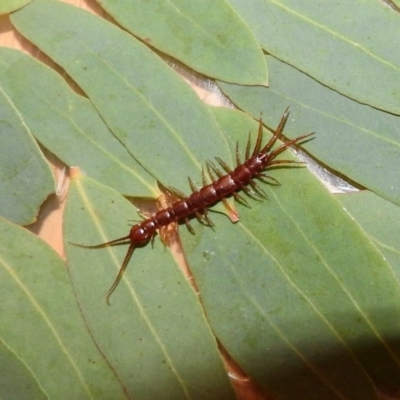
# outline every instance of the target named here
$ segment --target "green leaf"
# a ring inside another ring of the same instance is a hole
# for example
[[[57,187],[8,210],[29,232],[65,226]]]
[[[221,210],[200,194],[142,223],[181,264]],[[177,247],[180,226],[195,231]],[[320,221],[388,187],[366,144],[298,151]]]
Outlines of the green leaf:
[[[153,52],[125,32],[108,22],[87,12],[60,2],[45,0],[38,0],[11,16],[12,21],[18,30],[65,69],[89,97],[111,130],[137,160],[158,180],[166,184],[172,184],[183,192],[187,187],[187,176],[199,177],[196,182],[200,185],[201,167],[207,158],[217,149],[222,158],[229,161],[231,156],[225,139],[212,115],[190,87]],[[176,171],[185,171],[177,176]]]
[[[155,0],[146,2],[126,0],[99,0],[100,4],[109,13],[125,28],[140,38],[146,43],[180,61],[201,74],[225,81],[248,85],[267,85],[267,68],[262,51],[249,29],[225,1],[203,0],[193,0],[189,2],[182,0],[167,1],[161,0]]]
[[[0,365],[2,372],[0,380],[0,391],[3,398],[34,399],[61,399],[68,393],[68,397],[76,399],[121,399],[126,398],[123,387],[108,362],[94,344],[76,302],[75,295],[71,287],[68,271],[61,259],[42,241],[24,229],[0,218],[0,291],[1,295],[0,308],[1,315],[0,330],[1,350],[2,354]]]
[[[400,71],[399,42],[400,20],[397,14],[382,2],[376,1],[352,0],[337,0],[334,6],[328,8],[324,0],[303,2],[287,0],[253,0],[249,3],[238,0],[228,0],[254,33],[263,48],[270,54],[302,71],[331,88],[362,103],[400,115]]]
[[[126,389],[129,398],[142,399],[222,399],[235,398],[217,348],[217,344],[207,323],[196,294],[168,252],[158,239],[152,246],[134,251],[132,260],[119,285],[111,298],[111,306],[107,305],[105,295],[115,278],[128,246],[118,246],[101,249],[85,249],[67,243],[94,244],[127,235],[129,231],[127,221],[139,216],[130,203],[115,192],[88,179],[72,180],[64,221],[66,247],[73,285],[81,309],[89,329],[97,345]]]
[[[54,190],[54,183],[51,171],[31,133],[16,105],[8,95],[1,82],[0,87],[0,191],[0,214],[17,223],[27,225],[35,220],[40,205]]]
[[[0,80],[4,91],[11,100],[26,125],[39,142],[69,166],[79,166],[86,174],[123,193],[142,197],[155,195],[154,180],[134,159],[111,133],[90,102],[85,98],[76,94],[54,70],[21,52],[6,48],[0,48]]]
[[[376,246],[391,266],[394,274],[398,281],[400,281],[400,248],[398,240],[400,236],[400,208],[392,203],[368,191],[362,191],[348,195],[339,195],[337,198],[345,208],[348,213],[353,217],[362,228],[370,240],[372,244]]]
[[[18,399],[35,398],[33,399],[44,400],[47,398],[35,379],[28,367],[22,362],[12,350],[7,347],[7,343],[1,341],[0,352],[0,365],[3,373],[0,376],[0,392],[3,398]],[[16,383],[16,377],[18,377],[18,381]]]
[[[181,230],[183,245],[202,298],[202,303],[214,332],[228,352],[253,379],[276,399],[378,399],[377,388],[384,393],[392,393],[399,388],[400,374],[398,337],[400,330],[399,315],[400,291],[390,267],[360,229],[343,210],[341,206],[305,168],[296,167],[268,172],[282,183],[280,187],[264,186],[270,199],[262,203],[251,201],[251,209],[239,207],[241,220],[235,227],[224,217],[213,215],[215,230],[196,225],[197,234],[193,236]],[[220,122],[231,135],[233,142],[237,137],[243,149],[246,138],[243,134],[246,122],[241,115],[224,110],[217,110]]]
[[[0,15],[2,14],[6,14],[18,9],[31,2],[33,0],[2,0],[0,4]]]
[[[258,118],[261,110],[263,119],[267,125],[273,126],[286,107],[290,106],[290,119],[295,122],[286,129],[285,136],[295,137],[308,132],[316,132],[315,137],[304,146],[310,153],[322,163],[358,184],[371,190],[395,203],[400,205],[400,176],[397,172],[400,168],[399,117],[379,111],[350,100],[327,88],[293,68],[269,56],[268,62],[273,79],[269,88],[245,87],[221,83],[220,87],[238,107]]]
[[[296,167],[270,171],[271,176],[279,180],[283,186],[265,187],[270,199],[262,203],[251,201],[252,209],[240,208],[241,222],[234,226],[223,216],[214,216],[214,231],[194,222],[196,236],[180,230],[185,252],[195,276],[211,330],[203,314],[197,297],[159,240],[143,249],[136,249],[124,278],[111,299],[111,308],[105,304],[105,294],[113,281],[127,249],[124,245],[96,250],[79,248],[66,242],[69,269],[75,294],[87,328],[117,381],[116,396],[106,393],[105,397],[118,398],[122,386],[125,396],[138,398],[234,398],[211,332],[215,332],[223,345],[250,377],[277,399],[376,399],[398,393],[400,377],[398,340],[399,330],[399,288],[390,266],[358,225],[351,220],[338,203],[305,169]],[[115,135],[156,178],[164,183],[186,188],[186,175],[198,176],[205,159],[216,154],[229,161],[229,147],[244,134],[240,147],[244,147],[248,131],[257,131],[256,123],[238,112],[207,109],[193,94],[153,53],[107,22],[61,3],[39,0],[12,16],[14,23],[63,67],[83,89]],[[90,245],[128,235],[128,221],[139,218],[133,207],[116,193],[86,178],[72,183],[64,224],[65,240]],[[275,127],[286,104],[288,97],[277,95],[271,113],[262,114],[268,125]],[[43,296],[54,279],[43,281]],[[58,311],[64,302],[57,292]],[[287,129],[297,135],[290,120]],[[146,135],[130,136],[131,130]],[[307,144],[308,149],[314,147],[315,139]],[[258,117],[262,106],[253,112]],[[97,382],[89,377],[85,383]],[[290,118],[299,118],[294,111]]]

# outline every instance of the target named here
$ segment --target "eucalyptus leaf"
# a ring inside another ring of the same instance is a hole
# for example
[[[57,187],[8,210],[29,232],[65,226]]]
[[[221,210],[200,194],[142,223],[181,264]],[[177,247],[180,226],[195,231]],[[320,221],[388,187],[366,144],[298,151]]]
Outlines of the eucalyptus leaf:
[[[0,382],[0,393],[4,398],[33,399],[62,399],[68,392],[68,397],[78,399],[125,399],[126,395],[117,376],[93,342],[76,302],[76,298],[71,286],[69,274],[65,264],[43,241],[21,227],[0,218],[0,291],[1,295],[0,308],[1,315],[0,332],[2,354],[0,365],[2,372]]]
[[[355,100],[395,114],[400,114],[400,55],[398,49],[400,45],[400,20],[398,14],[385,5],[384,2],[357,0],[350,1],[340,0],[328,5],[325,0],[311,1],[281,0],[253,0],[244,2],[240,0],[228,0],[254,33],[261,45],[268,53],[300,70],[329,87]],[[271,80],[274,76],[270,71]]]
[[[0,15],[2,14],[6,14],[18,9],[31,2],[33,0],[2,0],[0,4]]]
[[[54,190],[54,182],[51,171],[37,144],[33,138],[31,132],[13,99],[9,97],[1,81],[0,86],[0,191],[0,214],[9,219],[19,224],[27,225],[35,220],[40,205]]]
[[[226,372],[219,354],[216,342],[206,320],[196,294],[169,253],[157,238],[152,246],[142,249],[136,249],[122,280],[110,300],[111,306],[107,304],[105,296],[118,271],[127,250],[127,246],[117,246],[100,249],[84,249],[68,242],[91,245],[125,236],[130,232],[127,220],[138,218],[138,214],[131,204],[117,193],[87,178],[82,177],[72,181],[64,221],[64,229],[68,261],[75,293],[89,329],[97,345],[125,388],[129,398],[142,399],[222,399],[235,398]]]
[[[355,102],[325,87],[299,71],[269,56],[268,61],[273,78],[269,88],[237,86],[220,83],[222,90],[237,106],[255,117],[259,117],[261,109],[263,121],[268,125],[272,125],[271,121],[276,120],[286,107],[290,106],[290,119],[294,122],[285,131],[285,135],[292,138],[310,132],[316,132],[313,140],[303,146],[322,163],[359,185],[367,188],[396,204],[400,204],[400,176],[397,172],[400,168],[400,117],[383,112]]]
[[[187,65],[192,69],[204,75],[225,81],[248,85],[267,85],[267,68],[262,51],[250,30],[225,1],[203,0],[193,0],[189,2],[182,0],[167,1],[162,0],[142,1],[120,0],[99,0],[100,5],[109,13],[125,28],[153,47]]]
[[[398,239],[400,236],[400,207],[368,191],[362,191],[348,195],[338,195],[337,198],[342,204],[348,212],[362,228],[370,240],[372,244],[376,246],[391,266],[394,275],[399,282],[400,280],[400,248]]]
[[[39,142],[69,166],[79,166],[83,172],[125,194],[146,197],[154,196],[157,192],[154,186],[154,180],[134,159],[127,151],[125,147],[113,136],[89,100],[77,94],[68,86],[63,78],[52,69],[33,58],[19,51],[7,48],[0,48],[0,79],[3,90],[11,100],[27,127]]]
[[[202,298],[202,302],[213,330],[223,345],[244,370],[268,393],[278,399],[356,399],[378,399],[378,392],[394,394],[399,388],[400,376],[398,335],[400,330],[399,317],[400,289],[390,267],[360,229],[344,211],[341,206],[305,168],[297,167],[271,171],[267,173],[280,181],[282,186],[263,186],[270,198],[263,203],[251,201],[251,209],[239,206],[240,222],[234,226],[223,217],[212,215],[215,225],[215,231],[196,225],[197,234],[193,236],[181,230],[183,245]],[[239,139],[243,149],[247,137],[243,135],[244,117],[224,110],[216,110],[220,121],[231,134],[232,140]]]
[[[229,163],[231,156],[225,139],[212,115],[190,87],[150,49],[116,26],[90,13],[63,3],[49,0],[37,0],[11,16],[12,22],[19,31],[66,70],[89,97],[110,129],[140,164],[145,165],[147,170],[159,181],[167,185],[172,185],[183,191],[187,190],[187,176],[192,176],[200,185],[201,167],[217,148],[220,155]]]

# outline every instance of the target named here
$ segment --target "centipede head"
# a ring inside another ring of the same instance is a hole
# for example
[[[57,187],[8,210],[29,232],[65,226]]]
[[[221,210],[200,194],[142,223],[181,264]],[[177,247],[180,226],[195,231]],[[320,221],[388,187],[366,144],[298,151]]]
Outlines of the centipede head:
[[[95,245],[84,245],[76,243],[69,243],[78,247],[90,249],[98,249],[118,245],[129,244],[127,252],[117,275],[113,283],[107,293],[106,298],[107,303],[110,304],[109,300],[111,295],[114,291],[118,285],[128,265],[133,253],[136,248],[145,246],[151,241],[154,235],[149,233],[143,228],[141,222],[131,228],[129,235],[103,243]]]

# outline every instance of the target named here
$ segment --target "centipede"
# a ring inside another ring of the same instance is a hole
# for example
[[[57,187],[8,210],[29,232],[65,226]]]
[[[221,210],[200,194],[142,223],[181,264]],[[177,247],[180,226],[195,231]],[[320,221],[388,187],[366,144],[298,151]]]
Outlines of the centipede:
[[[128,235],[101,244],[91,245],[73,244],[77,246],[89,249],[97,249],[120,244],[130,244],[118,273],[106,296],[107,303],[118,285],[131,259],[135,249],[143,247],[153,240],[157,233],[162,229],[174,223],[184,222],[190,232],[194,235],[194,231],[190,223],[190,218],[196,218],[206,225],[213,227],[213,223],[208,213],[209,208],[222,201],[228,208],[227,199],[231,196],[239,202],[249,207],[249,202],[239,193],[241,192],[257,200],[262,200],[267,198],[265,191],[257,184],[256,179],[265,183],[280,184],[276,179],[266,174],[266,170],[279,166],[289,166],[293,164],[302,164],[302,162],[294,160],[276,159],[279,155],[292,145],[301,144],[314,133],[305,134],[284,142],[280,145],[273,149],[274,145],[281,136],[289,115],[289,109],[286,109],[277,127],[269,141],[263,147],[263,122],[260,116],[258,131],[254,147],[251,152],[251,139],[249,135],[245,151],[244,161],[240,161],[240,154],[238,142],[236,146],[236,166],[233,170],[221,159],[217,157],[215,159],[219,166],[210,160],[206,162],[206,167],[211,183],[208,184],[203,167],[202,176],[203,186],[198,189],[189,176],[188,180],[192,192],[188,197],[172,187],[166,187],[159,182],[157,182],[159,188],[163,193],[176,200],[171,205],[160,210],[153,215],[132,226]]]

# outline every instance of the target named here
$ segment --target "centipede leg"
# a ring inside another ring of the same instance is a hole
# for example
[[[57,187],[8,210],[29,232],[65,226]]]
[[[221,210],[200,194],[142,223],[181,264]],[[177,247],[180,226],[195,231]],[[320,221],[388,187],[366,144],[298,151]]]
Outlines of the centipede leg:
[[[221,158],[217,157],[216,158],[217,162],[218,162],[225,171],[225,172],[230,173],[232,172],[232,170]]]
[[[256,142],[252,155],[253,156],[257,155],[260,152],[261,148],[262,141],[263,135],[263,124],[261,116],[260,117],[258,132]],[[248,159],[247,152],[247,148],[246,151],[246,159]],[[249,139],[250,141],[250,138]]]
[[[191,189],[193,193],[198,191],[198,190],[194,183],[190,177],[188,177],[189,184]]]
[[[271,182],[276,185],[280,186],[281,185],[279,181],[276,179],[263,173],[259,173],[256,177],[258,179],[262,182],[267,184],[271,184]]]
[[[205,208],[203,211],[203,218],[204,218],[206,222],[209,227],[213,227],[214,225],[214,224],[211,219],[207,210]]]
[[[253,181],[249,183],[249,184],[256,194],[262,199],[267,199],[268,196],[267,195],[265,192],[256,182]]]
[[[203,209],[205,210],[195,212],[195,216],[199,221],[200,222],[210,227],[214,226],[214,225],[209,216],[206,209]],[[190,177],[188,177],[190,187],[193,192],[197,192],[198,190],[194,183]],[[204,169],[202,169],[202,176],[203,186],[207,185]]]
[[[232,195],[235,199],[236,200],[240,203],[249,208],[251,208],[251,207],[247,200],[242,196],[238,193],[237,192],[233,192]]]
[[[276,130],[271,138],[261,151],[261,153],[265,154],[269,152],[279,137],[280,137],[287,120],[289,115],[289,108],[287,108],[284,113]],[[275,153],[276,149],[275,151],[271,153],[270,157],[273,158],[278,154],[281,152]],[[273,154],[275,155],[271,157],[272,153]],[[280,146],[281,147],[285,145]]]
[[[208,160],[207,163],[208,172],[213,181],[217,179],[215,178],[217,177],[220,178],[224,175],[212,162],[213,161]],[[216,177],[213,174],[214,172],[216,176]]]
[[[187,228],[191,234],[195,235],[195,232],[188,218],[185,218],[184,221]]]
[[[236,153],[235,151],[236,157],[236,162],[237,166],[241,165],[240,155],[239,144],[237,141],[236,146]]]
[[[251,133],[249,132],[248,138],[245,151],[245,160],[248,160],[250,157],[251,139]]]

